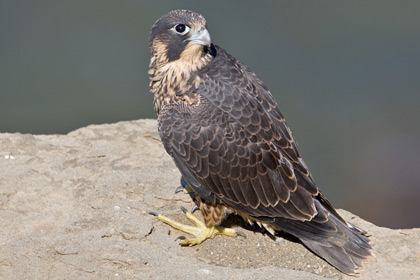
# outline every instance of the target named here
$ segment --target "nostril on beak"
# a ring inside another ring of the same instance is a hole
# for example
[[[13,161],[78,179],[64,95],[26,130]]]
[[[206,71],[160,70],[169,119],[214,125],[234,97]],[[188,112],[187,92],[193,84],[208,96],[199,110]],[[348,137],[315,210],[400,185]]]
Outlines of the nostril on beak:
[[[199,28],[198,33],[200,36],[202,34],[204,30],[205,30],[207,29],[203,26]]]

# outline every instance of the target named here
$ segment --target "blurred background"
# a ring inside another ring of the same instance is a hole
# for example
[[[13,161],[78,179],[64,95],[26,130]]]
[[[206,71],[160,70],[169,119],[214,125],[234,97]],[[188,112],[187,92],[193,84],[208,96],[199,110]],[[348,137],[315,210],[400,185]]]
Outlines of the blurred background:
[[[181,1],[76,0],[66,1],[44,0],[21,1],[17,0],[0,0],[0,132],[13,132],[43,134],[64,134],[86,125],[156,117],[152,104],[153,96],[149,93],[147,71],[149,62],[148,39],[150,28],[154,21],[169,10],[180,8],[189,9],[202,13],[206,17],[213,42],[226,49],[237,58],[252,68],[271,90],[299,143],[301,152],[320,188],[336,207],[346,209],[378,225],[394,228],[420,227],[420,1]]]

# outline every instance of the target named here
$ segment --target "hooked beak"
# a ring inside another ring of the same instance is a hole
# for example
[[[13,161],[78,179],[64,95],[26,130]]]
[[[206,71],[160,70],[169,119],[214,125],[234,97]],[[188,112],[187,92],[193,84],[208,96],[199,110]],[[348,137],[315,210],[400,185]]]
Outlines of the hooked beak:
[[[211,44],[211,38],[209,33],[207,29],[203,26],[200,27],[192,30],[192,35],[186,40],[192,41],[197,44],[207,46],[209,47]]]

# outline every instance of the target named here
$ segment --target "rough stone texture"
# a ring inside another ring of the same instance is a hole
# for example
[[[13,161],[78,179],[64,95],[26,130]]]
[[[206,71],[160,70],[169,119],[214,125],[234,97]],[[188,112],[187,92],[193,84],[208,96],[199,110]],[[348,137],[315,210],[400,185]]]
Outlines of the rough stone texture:
[[[272,240],[264,235],[243,229],[248,238],[231,238],[219,236],[196,247],[181,247],[173,240],[181,233],[158,221],[147,213],[152,210],[163,213],[180,221],[188,222],[179,209],[180,204],[191,208],[189,195],[173,193],[179,182],[180,175],[170,158],[165,152],[158,138],[155,120],[140,120],[106,125],[94,125],[79,129],[66,135],[44,135],[0,134],[0,279],[197,279],[201,278],[224,279],[318,279],[326,277],[341,279],[355,278],[343,275],[300,245],[284,239]],[[376,258],[362,270],[360,279],[420,279],[420,229],[394,230],[378,227],[355,216],[348,212],[340,211],[344,216],[370,233]]]

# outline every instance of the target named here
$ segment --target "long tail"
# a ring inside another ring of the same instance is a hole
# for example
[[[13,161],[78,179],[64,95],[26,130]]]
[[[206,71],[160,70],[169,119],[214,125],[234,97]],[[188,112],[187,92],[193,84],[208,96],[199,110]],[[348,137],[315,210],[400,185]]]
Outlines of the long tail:
[[[281,218],[277,218],[271,223],[275,228],[280,229],[291,234],[300,239],[303,244],[316,254],[344,273],[351,275],[356,274],[356,269],[361,267],[363,262],[372,256],[371,251],[372,247],[369,244],[369,240],[364,231],[351,224],[346,222],[338,214],[328,201],[321,194],[314,203],[319,213],[310,221],[304,222]]]

